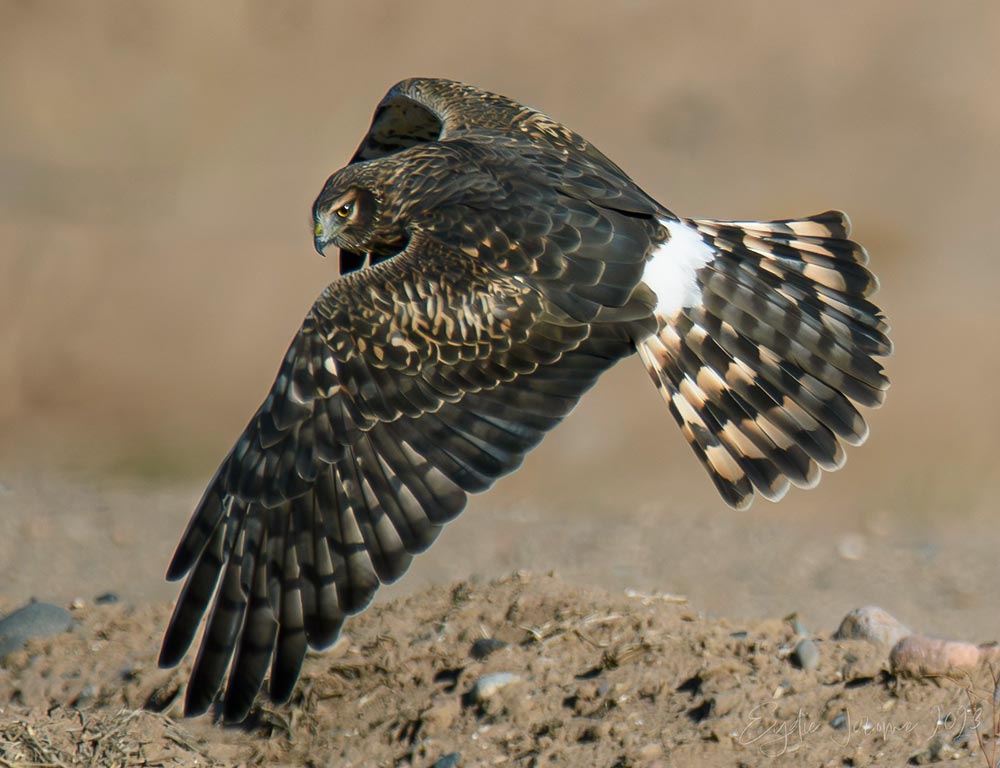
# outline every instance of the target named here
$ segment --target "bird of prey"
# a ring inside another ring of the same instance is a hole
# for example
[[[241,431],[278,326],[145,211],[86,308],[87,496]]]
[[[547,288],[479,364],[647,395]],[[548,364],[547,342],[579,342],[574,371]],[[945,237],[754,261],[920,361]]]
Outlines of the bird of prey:
[[[863,248],[849,239],[849,219],[836,210],[805,218],[758,222],[682,218],[659,203],[594,146],[552,118],[505,97],[452,81],[409,78],[388,90],[351,162],[328,178],[312,209],[316,250],[339,248],[341,275],[322,291],[291,343],[270,392],[215,473],[173,556],[166,577],[185,581],[162,644],[160,664],[175,665],[185,655],[207,610],[208,617],[186,693],[186,713],[203,714],[222,693],[221,713],[226,722],[245,719],[268,674],[271,700],[290,698],[308,646],[322,649],[336,640],[346,617],[366,608],[380,584],[394,581],[464,507],[469,493],[481,492],[515,468],[610,366],[636,352],[726,503],[745,509],[756,493],[776,501],[792,486],[810,487],[845,461],[843,444],[860,444],[868,432],[857,406],[880,406],[889,383],[878,360],[892,351],[883,314],[868,298],[878,288]]]

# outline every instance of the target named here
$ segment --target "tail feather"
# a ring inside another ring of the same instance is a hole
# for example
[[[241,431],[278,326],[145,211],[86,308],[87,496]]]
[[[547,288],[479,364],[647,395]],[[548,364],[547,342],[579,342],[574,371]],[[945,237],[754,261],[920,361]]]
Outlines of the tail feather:
[[[857,405],[876,407],[882,403],[889,383],[877,358],[891,354],[888,327],[879,309],[867,299],[878,289],[877,279],[866,267],[868,254],[849,238],[849,221],[843,213],[832,211],[804,219],[767,222],[727,222],[711,220],[662,221],[669,237],[652,255],[644,279],[659,297],[655,312],[659,330],[639,344],[640,355],[686,437],[728,503],[737,508],[749,507],[755,491],[772,501],[781,498],[791,485],[809,488],[818,482],[821,469],[839,469],[845,458],[842,442],[859,445],[869,433]]]
[[[763,234],[772,238],[791,238],[808,237],[832,242],[823,244],[831,248],[843,244],[864,253],[864,249],[859,245],[846,239],[850,234],[851,223],[846,213],[838,210],[829,210],[803,219],[787,219],[767,221],[727,221],[704,219],[696,220],[700,223],[732,227],[750,232]]]
[[[723,447],[718,437],[718,425],[705,422],[712,417],[700,410],[680,393],[680,373],[675,366],[667,364],[655,354],[655,342],[647,342],[639,347],[639,352],[661,394],[691,447],[708,470],[713,482],[726,502],[737,509],[747,507],[746,500],[752,497],[753,491],[751,484],[736,458]]]
[[[693,320],[694,332],[685,334],[686,343],[704,367],[722,376],[726,387],[745,403],[745,408],[749,416],[754,419],[779,447],[786,448],[796,445],[823,468],[835,469],[843,462],[843,453],[835,434],[796,402],[782,395],[783,388],[774,384],[766,375],[756,376],[752,366],[743,358],[726,348],[724,333],[718,328],[714,334],[710,324],[700,325],[698,320]],[[802,487],[811,487],[819,477],[814,467],[808,467]]]

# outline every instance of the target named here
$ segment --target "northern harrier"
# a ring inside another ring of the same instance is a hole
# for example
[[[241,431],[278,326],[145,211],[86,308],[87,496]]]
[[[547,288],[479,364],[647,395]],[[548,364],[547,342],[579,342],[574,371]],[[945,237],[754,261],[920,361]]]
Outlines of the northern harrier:
[[[844,463],[843,443],[861,444],[868,430],[856,406],[880,406],[889,383],[876,359],[892,350],[881,311],[866,298],[878,287],[862,247],[848,239],[849,221],[838,211],[795,220],[732,222],[678,217],[637,186],[626,173],[580,136],[545,115],[506,98],[445,80],[411,79],[394,86],[378,105],[372,123],[349,165],[330,176],[313,207],[316,249],[340,248],[341,277],[323,290],[288,349],[271,391],[213,477],[172,559],[167,578],[186,579],[163,642],[159,663],[173,666],[184,656],[209,605],[211,609],[186,694],[187,714],[206,712],[224,685],[223,716],[231,722],[245,718],[270,668],[269,696],[280,703],[291,695],[307,646],[322,648],[335,641],[346,617],[367,607],[380,583],[394,581],[464,507],[468,493],[481,492],[515,468],[610,366],[637,351],[686,438],[728,505],[745,509],[755,494],[777,501],[792,484],[807,488]]]

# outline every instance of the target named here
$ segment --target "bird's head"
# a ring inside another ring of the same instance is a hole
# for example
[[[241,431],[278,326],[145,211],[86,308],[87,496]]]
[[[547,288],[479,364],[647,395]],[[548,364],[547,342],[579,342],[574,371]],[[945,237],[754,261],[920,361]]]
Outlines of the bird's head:
[[[352,165],[330,176],[313,206],[314,242],[317,252],[323,254],[325,248],[331,245],[350,251],[362,252],[371,251],[371,240],[378,218],[378,201],[376,195],[352,170]]]

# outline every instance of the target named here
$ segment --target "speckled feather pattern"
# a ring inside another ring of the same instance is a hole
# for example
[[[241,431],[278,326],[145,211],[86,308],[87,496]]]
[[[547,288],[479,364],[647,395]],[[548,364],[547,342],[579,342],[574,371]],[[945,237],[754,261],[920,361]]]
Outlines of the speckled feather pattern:
[[[339,234],[342,276],[322,292],[289,346],[272,389],[214,475],[175,552],[167,578],[185,580],[161,648],[161,664],[177,664],[206,622],[185,699],[187,714],[203,713],[218,702],[226,721],[243,720],[264,684],[276,702],[291,697],[306,649],[334,643],[347,617],[366,607],[381,584],[395,580],[465,506],[468,494],[484,491],[521,462],[608,368],[637,350],[685,435],[728,504],[745,508],[756,492],[775,500],[792,484],[807,487],[844,462],[843,444],[863,441],[867,428],[856,406],[880,405],[888,383],[876,359],[890,353],[886,322],[868,298],[877,287],[862,248],[849,240],[846,219],[837,213],[777,222],[727,222],[678,218],[638,187],[621,169],[574,132],[544,115],[501,96],[445,80],[415,79],[396,84],[378,105],[371,126],[349,164],[329,178],[313,208],[322,217],[354,190],[363,193],[364,224]]]

